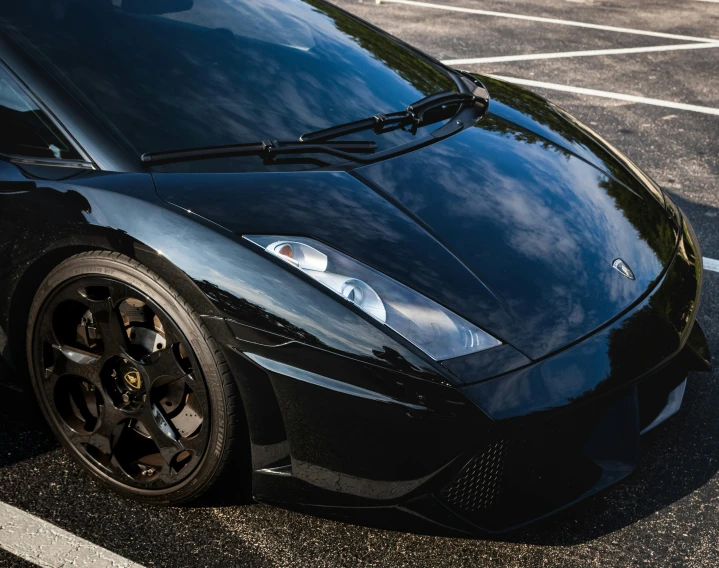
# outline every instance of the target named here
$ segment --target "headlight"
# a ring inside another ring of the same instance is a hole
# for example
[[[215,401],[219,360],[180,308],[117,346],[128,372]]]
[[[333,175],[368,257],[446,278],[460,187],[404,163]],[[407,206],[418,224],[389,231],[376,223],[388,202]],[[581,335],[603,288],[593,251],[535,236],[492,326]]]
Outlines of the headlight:
[[[300,237],[260,236],[251,235],[245,238],[296,268],[355,305],[380,322],[389,327],[415,345],[436,361],[449,359],[498,346],[501,342],[457,315],[411,289],[373,269],[317,241]]]

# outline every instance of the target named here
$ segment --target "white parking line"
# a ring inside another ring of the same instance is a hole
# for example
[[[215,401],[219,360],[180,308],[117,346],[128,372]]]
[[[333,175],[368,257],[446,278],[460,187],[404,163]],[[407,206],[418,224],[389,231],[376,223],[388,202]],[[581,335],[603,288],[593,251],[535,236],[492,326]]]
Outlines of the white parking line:
[[[704,268],[711,271],[715,272],[719,272],[719,260],[712,259],[710,258],[704,257],[703,260]]]
[[[599,97],[657,106],[674,109],[701,113],[719,116],[719,108],[701,106],[631,95],[564,85],[503,76],[490,75],[495,78],[520,85],[572,93]]]
[[[99,568],[142,568],[142,566],[124,558],[21,510],[0,502],[0,547],[13,554],[27,561],[46,568],[86,567]]]
[[[626,48],[605,49],[599,50],[588,50],[565,52],[558,52],[502,56],[478,58],[458,59],[446,60],[442,62],[448,65],[459,65],[491,63],[511,62],[533,60],[577,57],[598,56],[643,53],[714,48],[719,47],[719,42],[712,43],[708,42],[703,42],[699,43],[679,44]]]
[[[719,41],[715,38],[706,38],[673,34],[634,29],[558,19],[484,10],[410,0],[376,0],[376,4],[389,3],[402,4],[412,6],[464,13],[506,18],[578,27],[623,33],[671,39],[707,42]]]

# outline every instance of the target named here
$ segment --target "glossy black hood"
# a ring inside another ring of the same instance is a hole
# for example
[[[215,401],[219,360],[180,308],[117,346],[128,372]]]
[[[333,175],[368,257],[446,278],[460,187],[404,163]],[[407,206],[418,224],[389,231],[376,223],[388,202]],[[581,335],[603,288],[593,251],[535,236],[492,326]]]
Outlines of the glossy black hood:
[[[672,257],[677,238],[677,228],[656,196],[623,165],[610,156],[613,172],[583,143],[583,157],[568,148],[572,130],[585,137],[579,128],[558,114],[561,131],[556,143],[536,133],[545,126],[522,113],[523,126],[502,116],[507,105],[491,107],[479,123],[448,139],[399,157],[346,172],[315,172],[272,174],[155,174],[159,195],[235,232],[301,235],[317,238],[356,257],[442,303],[534,359],[561,348],[591,333],[629,308],[655,284]],[[634,280],[626,278],[611,266],[619,257],[632,269]]]
[[[360,177],[391,196],[425,226],[499,298],[513,324],[512,332],[503,338],[534,359],[584,337],[627,309],[654,285],[671,258],[677,238],[676,227],[654,195],[636,181],[629,187],[585,160],[541,136],[491,112],[478,125],[427,149],[356,170]],[[625,278],[611,265],[620,258],[631,268],[635,279]]]

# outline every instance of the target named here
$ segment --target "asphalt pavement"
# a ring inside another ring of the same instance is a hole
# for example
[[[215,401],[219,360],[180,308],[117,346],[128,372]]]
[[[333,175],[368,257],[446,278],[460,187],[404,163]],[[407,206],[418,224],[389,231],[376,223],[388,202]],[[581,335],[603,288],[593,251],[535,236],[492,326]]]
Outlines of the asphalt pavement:
[[[655,566],[713,567],[719,565],[719,372],[691,375],[681,412],[644,439],[639,469],[622,484],[520,532],[491,539],[469,539],[343,523],[259,504],[245,504],[229,496],[225,504],[151,509],[116,496],[88,479],[59,447],[37,415],[33,402],[20,393],[0,388],[0,501],[18,508],[131,561],[147,566],[190,567],[210,566],[327,567],[343,566],[602,567]],[[569,111],[618,147],[666,189],[694,223],[706,258],[719,259],[719,46],[686,47],[719,38],[719,2],[694,0],[631,1],[607,0],[434,0],[430,3],[412,3],[336,0],[337,4],[443,60],[488,60],[456,65],[462,68],[546,85],[531,88]],[[706,272],[700,319],[714,353],[719,357],[719,272]],[[619,53],[496,61],[505,57],[590,50],[629,50]],[[29,566],[35,565],[0,549],[0,566]],[[581,88],[604,92],[601,96],[577,93]]]

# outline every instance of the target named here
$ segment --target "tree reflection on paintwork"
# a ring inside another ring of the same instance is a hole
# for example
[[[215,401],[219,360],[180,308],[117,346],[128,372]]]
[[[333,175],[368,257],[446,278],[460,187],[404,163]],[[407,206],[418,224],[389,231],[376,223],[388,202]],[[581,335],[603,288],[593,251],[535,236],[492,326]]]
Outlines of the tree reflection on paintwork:
[[[559,107],[536,94],[521,87],[489,77],[477,75],[488,88],[492,99],[491,111],[497,115],[552,142],[573,152],[631,188],[636,188],[640,183],[646,191],[650,191],[658,201],[664,202],[660,191],[652,181],[632,163],[622,156],[605,140],[585,125]]]
[[[671,221],[651,194],[634,183],[631,189],[534,131],[496,114],[491,102],[489,112],[471,129],[418,152],[359,169],[361,175],[383,189],[426,224],[504,302],[505,311],[475,314],[471,305],[464,312],[501,337],[512,337],[511,343],[532,358],[541,357],[596,330],[636,302],[647,289],[653,286],[671,257],[676,240]],[[623,258],[636,274],[635,282],[623,278],[611,267],[615,258]],[[558,126],[562,118],[548,114]]]
[[[353,39],[365,50],[382,63],[396,72],[419,91],[426,95],[449,90],[457,90],[454,81],[426,60],[420,58],[412,51],[398,48],[396,43],[373,29],[355,19],[350,15],[320,0],[306,0],[306,2],[332,19],[336,28]]]
[[[649,204],[645,207],[640,206],[632,192],[643,192],[646,199],[652,199],[647,187],[640,187],[628,171],[604,150],[586,128],[573,118],[535,94],[520,87],[488,78],[482,77],[491,89],[494,104],[491,110],[503,117],[515,119],[518,123],[495,119],[490,115],[481,128],[508,136],[519,142],[538,145],[547,150],[569,156],[566,148],[595,164],[633,191],[607,180],[598,182],[602,189],[616,201],[617,206],[664,263],[668,262],[674,251],[677,235],[674,226],[666,223],[664,211]],[[504,105],[498,109],[496,103]],[[526,123],[530,118],[533,124]],[[523,114],[524,120],[518,119]]]

